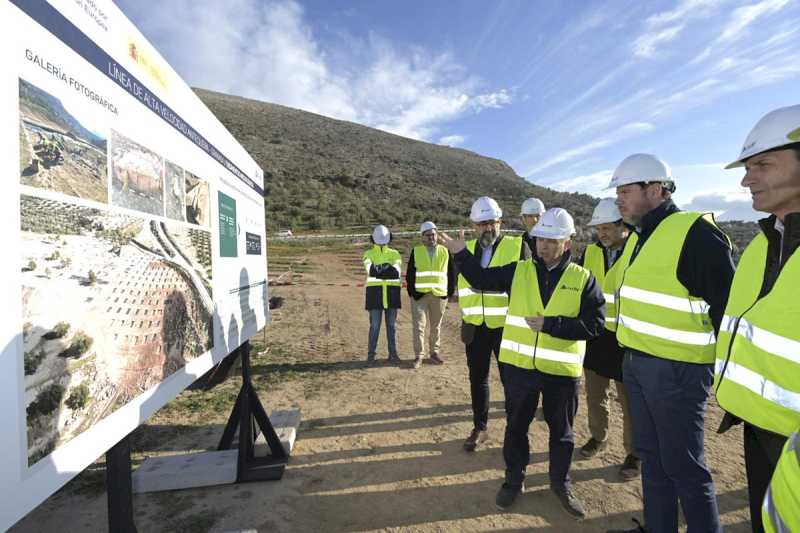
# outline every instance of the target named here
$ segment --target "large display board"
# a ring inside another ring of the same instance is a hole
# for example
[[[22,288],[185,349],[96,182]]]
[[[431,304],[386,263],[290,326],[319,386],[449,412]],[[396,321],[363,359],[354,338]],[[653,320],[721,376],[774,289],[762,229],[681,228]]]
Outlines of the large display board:
[[[0,91],[0,168],[3,179],[0,209],[4,230],[0,232],[2,305],[0,372],[0,529],[8,528],[268,322],[268,306],[262,170],[116,6],[104,0],[0,0],[0,29],[3,39]]]

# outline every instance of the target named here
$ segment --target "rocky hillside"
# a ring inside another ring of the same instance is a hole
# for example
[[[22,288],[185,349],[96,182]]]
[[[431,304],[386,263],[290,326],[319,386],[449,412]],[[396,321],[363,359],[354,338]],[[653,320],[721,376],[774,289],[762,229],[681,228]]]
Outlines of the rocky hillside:
[[[464,224],[472,200],[481,195],[493,196],[511,217],[506,221],[517,223],[520,203],[529,196],[538,196],[549,206],[563,206],[574,214],[581,223],[589,220],[593,199],[587,195],[557,192],[533,185],[520,177],[504,162],[461,149],[441,146],[409,139],[364,126],[286,107],[197,89],[199,96],[264,169],[266,178],[266,212],[268,231],[283,228],[302,229],[338,229],[382,222],[392,226],[413,226],[428,218],[446,225]]]
[[[519,228],[519,205],[528,196],[537,196],[549,207],[562,206],[575,216],[579,230],[578,240],[582,245],[592,237],[584,227],[597,200],[585,194],[558,192],[531,184],[519,176],[505,162],[464,150],[417,141],[356,124],[282,106],[204,90],[196,88],[196,93],[265,170],[267,232],[288,228],[294,230],[337,230],[383,223],[395,229],[414,227],[423,220],[431,219],[444,226],[465,225],[472,200],[479,196],[490,195],[500,203],[505,213],[507,226]],[[757,231],[754,223],[725,223],[724,227],[740,250]]]

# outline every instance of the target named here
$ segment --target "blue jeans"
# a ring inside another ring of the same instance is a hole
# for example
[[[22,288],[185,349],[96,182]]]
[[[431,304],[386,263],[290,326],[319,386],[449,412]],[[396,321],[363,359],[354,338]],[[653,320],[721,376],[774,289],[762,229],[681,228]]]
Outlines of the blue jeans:
[[[368,359],[375,359],[377,344],[380,332],[382,317],[385,312],[386,320],[386,329],[389,358],[398,358],[396,346],[396,327],[397,308],[391,308],[389,309],[369,309],[370,324],[368,344]]]
[[[707,400],[713,380],[713,365],[685,363],[649,356],[629,349],[624,352],[623,373],[633,425],[634,446],[638,457],[642,460],[642,479],[645,525],[650,533],[676,533],[678,529],[678,500],[683,511],[687,526],[687,533],[721,532],[714,485],[704,457],[704,419]]]

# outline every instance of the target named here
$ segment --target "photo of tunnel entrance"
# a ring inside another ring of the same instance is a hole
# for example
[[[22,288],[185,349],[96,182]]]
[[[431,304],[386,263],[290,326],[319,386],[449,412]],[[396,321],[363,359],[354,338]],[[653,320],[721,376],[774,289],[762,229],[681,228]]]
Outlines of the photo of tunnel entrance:
[[[164,222],[30,196],[21,196],[23,333],[29,465],[35,462],[176,371],[191,360],[213,348],[212,320],[213,312],[211,242],[210,233]]]

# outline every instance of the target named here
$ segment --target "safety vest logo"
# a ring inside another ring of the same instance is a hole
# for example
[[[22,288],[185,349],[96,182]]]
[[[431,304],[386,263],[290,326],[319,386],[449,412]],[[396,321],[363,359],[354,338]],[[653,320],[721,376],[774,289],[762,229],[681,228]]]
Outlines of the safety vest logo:
[[[580,288],[576,287],[570,287],[565,284],[562,284],[562,286],[560,288],[564,290],[568,290],[577,292],[580,291]]]

